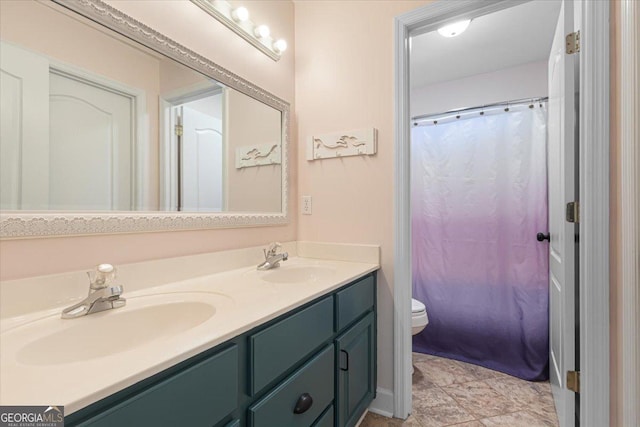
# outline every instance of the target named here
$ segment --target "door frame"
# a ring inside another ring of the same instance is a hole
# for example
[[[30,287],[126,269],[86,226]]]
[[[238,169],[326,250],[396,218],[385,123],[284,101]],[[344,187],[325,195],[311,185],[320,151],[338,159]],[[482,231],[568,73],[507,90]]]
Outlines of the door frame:
[[[640,364],[640,313],[640,291],[637,285],[640,281],[640,262],[638,258],[640,247],[637,237],[640,232],[640,161],[640,148],[636,145],[640,134],[638,119],[640,112],[640,80],[638,76],[640,69],[640,31],[637,26],[640,15],[640,6],[636,0],[621,0],[619,8],[620,53],[621,68],[618,73],[619,89],[620,98],[618,104],[620,115],[620,149],[618,154],[621,171],[620,183],[621,187],[620,203],[621,207],[621,239],[619,250],[622,271],[618,278],[622,299],[622,339],[621,348],[622,369],[621,424],[631,426],[640,424],[640,412],[637,403],[640,398],[640,372],[637,368]]]
[[[580,141],[579,167],[581,232],[579,246],[580,268],[580,367],[581,371],[580,416],[582,426],[600,426],[609,424],[609,81],[609,3],[604,1],[575,0],[578,19],[575,25],[581,30],[580,73],[580,109],[579,113]],[[462,0],[454,2],[441,0],[396,17],[394,21],[394,137],[394,177],[394,393],[393,415],[404,419],[411,413],[411,287],[410,180],[409,37],[432,30],[445,23],[457,19],[472,18],[524,3],[528,0]],[[387,408],[375,408],[382,412],[389,412]]]

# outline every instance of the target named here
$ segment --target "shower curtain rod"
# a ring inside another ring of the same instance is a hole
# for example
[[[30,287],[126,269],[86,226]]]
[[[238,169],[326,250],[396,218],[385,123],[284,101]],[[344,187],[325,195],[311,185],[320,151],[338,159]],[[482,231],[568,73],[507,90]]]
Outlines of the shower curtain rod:
[[[453,114],[469,112],[476,110],[482,110],[486,108],[491,108],[503,106],[507,107],[529,103],[543,102],[548,100],[548,97],[540,97],[536,98],[526,98],[510,101],[505,101],[496,103],[481,105],[483,106],[472,107],[450,110],[445,112],[439,113],[416,116],[412,117],[411,120],[413,122],[419,122],[419,121],[432,119],[436,117],[440,117],[444,115],[453,115]]]

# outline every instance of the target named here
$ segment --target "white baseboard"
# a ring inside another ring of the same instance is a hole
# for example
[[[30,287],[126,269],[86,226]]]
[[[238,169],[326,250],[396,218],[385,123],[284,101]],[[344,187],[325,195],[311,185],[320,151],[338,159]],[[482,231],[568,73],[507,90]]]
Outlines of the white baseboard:
[[[394,398],[393,391],[386,389],[381,388],[377,388],[377,395],[371,404],[368,410],[371,412],[390,418],[393,417],[394,411]]]

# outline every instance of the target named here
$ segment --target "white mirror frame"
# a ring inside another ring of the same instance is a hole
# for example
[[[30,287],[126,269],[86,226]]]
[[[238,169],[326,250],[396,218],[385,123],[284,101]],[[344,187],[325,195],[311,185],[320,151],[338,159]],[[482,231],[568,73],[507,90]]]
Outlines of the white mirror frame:
[[[51,0],[56,3],[189,67],[225,85],[245,94],[282,112],[282,184],[282,212],[233,213],[235,212],[210,213],[154,212],[98,212],[94,213],[54,212],[20,212],[0,213],[0,238],[21,238],[55,236],[163,231],[278,225],[288,223],[288,157],[290,104],[174,41],[99,0]]]

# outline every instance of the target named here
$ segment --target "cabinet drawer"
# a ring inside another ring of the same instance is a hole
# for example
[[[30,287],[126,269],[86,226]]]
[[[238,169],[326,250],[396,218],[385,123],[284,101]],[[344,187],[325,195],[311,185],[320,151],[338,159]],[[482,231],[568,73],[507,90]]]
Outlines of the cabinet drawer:
[[[249,337],[250,376],[250,394],[254,395],[332,337],[333,333],[333,298],[329,297]]]
[[[336,293],[336,323],[338,332],[358,318],[364,313],[373,307],[375,298],[375,284],[374,277],[369,275],[348,288]]]
[[[249,409],[249,427],[271,427],[276,426],[299,427],[309,427],[333,400],[334,392],[334,346],[330,345]],[[298,414],[293,413],[300,396],[305,393],[309,394],[312,399],[312,404],[305,412]]]
[[[220,421],[237,407],[238,389],[238,350],[236,345],[208,358],[162,381],[90,419],[78,425],[85,426],[138,426],[147,425],[157,427],[165,426],[172,427],[181,425],[193,427],[202,426],[210,427]]]
[[[319,418],[312,427],[334,427],[334,408],[332,404]]]

